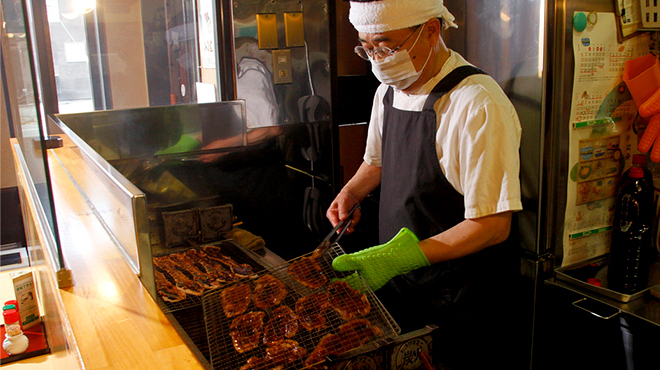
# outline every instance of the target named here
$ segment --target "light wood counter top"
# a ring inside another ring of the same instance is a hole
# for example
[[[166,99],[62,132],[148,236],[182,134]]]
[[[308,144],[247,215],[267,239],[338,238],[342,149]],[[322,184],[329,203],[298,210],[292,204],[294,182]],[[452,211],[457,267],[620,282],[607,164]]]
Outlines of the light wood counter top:
[[[61,243],[67,269],[71,270],[74,286],[59,290],[84,366],[86,370],[153,369],[204,369],[153,299],[145,289],[70,178],[62,164],[68,168],[72,166],[78,170],[84,170],[83,163],[74,163],[79,159],[76,149],[70,141],[65,140],[65,147],[49,151],[49,166]],[[59,368],[49,358],[54,354],[7,365],[7,369],[48,369]]]

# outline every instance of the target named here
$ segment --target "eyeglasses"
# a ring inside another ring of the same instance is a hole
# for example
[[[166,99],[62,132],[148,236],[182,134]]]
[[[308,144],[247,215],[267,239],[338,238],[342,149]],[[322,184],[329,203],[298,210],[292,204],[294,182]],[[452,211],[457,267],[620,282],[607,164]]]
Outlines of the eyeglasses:
[[[383,47],[378,46],[371,49],[364,48],[363,46],[359,45],[354,48],[354,52],[360,57],[365,60],[374,59],[374,55],[381,59],[386,58],[392,55],[398,51],[410,38],[421,26],[416,26],[415,30],[398,46],[392,49],[388,47],[383,46]]]

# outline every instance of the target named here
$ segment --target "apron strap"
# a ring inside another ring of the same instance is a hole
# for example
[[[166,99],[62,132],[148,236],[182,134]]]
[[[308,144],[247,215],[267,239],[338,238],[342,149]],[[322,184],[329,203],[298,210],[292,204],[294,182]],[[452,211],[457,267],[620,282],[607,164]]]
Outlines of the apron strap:
[[[434,105],[437,100],[450,91],[466,78],[472,75],[479,74],[487,74],[486,72],[472,65],[465,65],[456,68],[453,70],[440,81],[429,95],[425,103],[424,111],[434,111]]]

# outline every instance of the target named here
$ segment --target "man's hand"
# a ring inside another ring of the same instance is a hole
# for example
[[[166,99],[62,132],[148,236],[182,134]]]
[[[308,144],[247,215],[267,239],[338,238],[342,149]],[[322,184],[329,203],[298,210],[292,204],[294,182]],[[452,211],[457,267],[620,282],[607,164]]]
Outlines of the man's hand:
[[[418,268],[431,265],[428,260],[418,245],[419,240],[413,232],[406,228],[402,228],[398,234],[387,243],[373,247],[351,254],[343,255],[334,259],[332,266],[336,271],[346,271],[357,270],[373,291],[379,289],[395,276],[407,273]]]
[[[346,191],[342,190],[333,201],[327,211],[326,216],[334,227],[341,221],[345,219],[352,208],[359,203],[358,198]],[[352,221],[344,233],[349,234],[353,232],[355,225],[359,222],[361,215],[360,209],[358,207],[352,215]]]
[[[364,161],[356,173],[343,188],[331,204],[326,213],[327,217],[334,227],[342,220],[346,218],[354,205],[360,203],[380,184],[382,168],[370,165]],[[354,213],[352,219],[354,220],[346,231],[346,234],[353,232],[356,225],[360,219],[361,213],[358,208]]]

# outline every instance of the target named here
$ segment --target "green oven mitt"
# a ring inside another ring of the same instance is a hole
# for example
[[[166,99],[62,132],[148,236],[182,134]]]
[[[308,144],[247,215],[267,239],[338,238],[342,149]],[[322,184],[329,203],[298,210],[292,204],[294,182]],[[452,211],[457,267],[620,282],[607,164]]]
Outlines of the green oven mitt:
[[[338,271],[346,271],[357,270],[362,276],[367,283],[374,291],[380,288],[392,278],[399,275],[407,273],[418,268],[431,265],[428,260],[418,245],[419,240],[413,232],[406,228],[402,228],[397,235],[385,244],[376,246],[354,253],[340,256],[334,259],[331,266]]]
[[[154,154],[157,155],[170,154],[179,153],[183,153],[200,149],[201,143],[196,139],[186,135],[182,135],[177,143],[165,149],[159,151]]]

